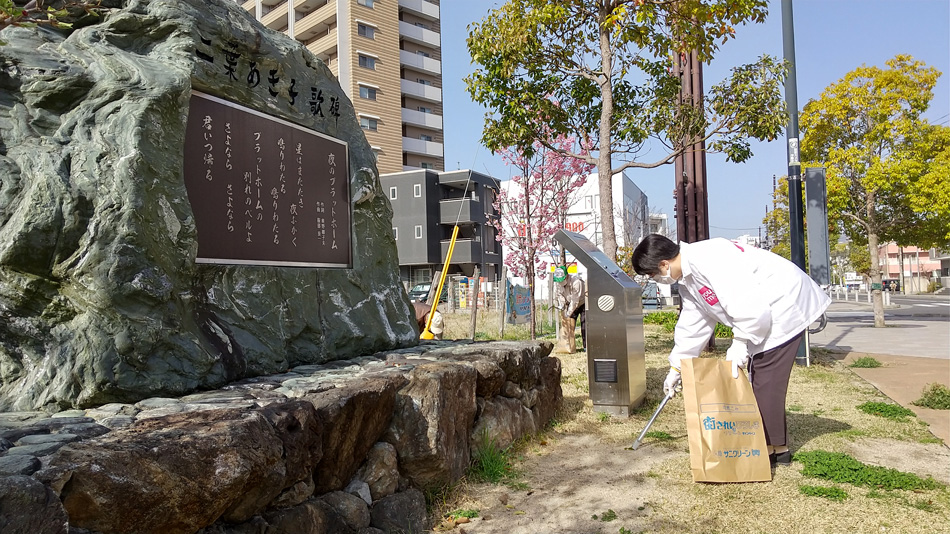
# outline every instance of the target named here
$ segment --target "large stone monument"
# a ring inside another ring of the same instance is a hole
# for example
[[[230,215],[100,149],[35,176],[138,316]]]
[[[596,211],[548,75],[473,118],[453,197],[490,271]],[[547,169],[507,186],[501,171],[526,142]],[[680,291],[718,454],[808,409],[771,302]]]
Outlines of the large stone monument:
[[[71,31],[7,26],[0,36],[0,143],[0,410],[60,409],[178,395],[247,377],[281,372],[292,366],[330,361],[418,343],[407,297],[399,284],[395,242],[391,234],[391,207],[380,190],[373,154],[357,122],[352,104],[329,69],[296,40],[266,29],[229,0],[127,0],[95,22]]]

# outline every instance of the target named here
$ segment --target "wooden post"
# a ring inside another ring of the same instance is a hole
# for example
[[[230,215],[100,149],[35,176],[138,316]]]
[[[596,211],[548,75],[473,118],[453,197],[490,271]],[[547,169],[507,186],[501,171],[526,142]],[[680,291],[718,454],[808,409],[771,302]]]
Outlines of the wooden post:
[[[472,289],[471,308],[471,320],[470,325],[469,336],[473,341],[475,338],[478,304],[479,280],[479,274],[480,274],[478,266],[475,266],[473,276],[474,283],[469,285]]]
[[[502,339],[504,338],[508,297],[507,268],[503,263],[502,270],[502,275],[499,283],[503,284],[503,288],[499,292],[502,298],[502,299],[498,308],[500,317],[499,338]]]
[[[434,310],[438,305],[438,300],[434,301],[434,296],[438,288],[439,281],[441,278],[441,270],[436,270],[434,275],[430,281],[430,288],[425,302],[430,305]]]
[[[447,307],[449,312],[454,313],[455,311],[455,296],[454,277],[447,277],[446,282],[448,286],[447,295]]]

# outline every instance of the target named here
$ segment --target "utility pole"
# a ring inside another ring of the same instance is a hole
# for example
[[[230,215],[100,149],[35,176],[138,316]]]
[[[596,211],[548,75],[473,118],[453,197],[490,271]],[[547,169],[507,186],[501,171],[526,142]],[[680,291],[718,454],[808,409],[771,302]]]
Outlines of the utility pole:
[[[797,86],[792,0],[782,0],[783,46],[785,59],[789,64],[789,70],[785,85],[785,97],[789,115],[789,121],[786,132],[788,147],[788,185],[790,226],[789,224],[791,260],[805,272],[805,261],[803,210],[798,115]]]
[[[682,139],[685,146],[684,151],[674,160],[675,184],[674,197],[678,239],[688,243],[709,239],[708,200],[706,181],[706,154],[704,141],[696,142],[692,139]],[[698,52],[694,50],[688,54],[682,53],[677,56],[677,62],[674,68],[674,74],[680,78],[681,84],[680,100],[682,105],[702,106],[703,95],[702,64],[698,59]]]

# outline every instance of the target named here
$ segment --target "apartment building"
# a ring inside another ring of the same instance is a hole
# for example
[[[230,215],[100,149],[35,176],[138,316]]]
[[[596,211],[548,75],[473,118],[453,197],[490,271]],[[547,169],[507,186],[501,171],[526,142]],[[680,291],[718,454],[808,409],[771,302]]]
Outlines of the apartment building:
[[[919,293],[927,291],[929,282],[939,279],[942,275],[940,252],[935,249],[923,249],[913,246],[902,247],[893,242],[889,242],[878,247],[879,266],[883,280],[896,280],[907,293]]]
[[[393,207],[393,234],[396,240],[401,280],[411,285],[430,281],[435,272],[442,269],[456,223],[459,230],[448,271],[450,275],[472,276],[477,265],[482,277],[489,281],[498,280],[501,272],[502,250],[491,222],[497,215],[494,205],[500,185],[498,180],[490,176],[467,170],[439,172],[427,168],[381,175],[380,182]]]
[[[329,67],[352,102],[366,137],[377,157],[377,167],[380,174],[416,169],[444,170],[444,151],[441,58],[440,8],[438,0],[235,0],[267,27],[293,36]]]

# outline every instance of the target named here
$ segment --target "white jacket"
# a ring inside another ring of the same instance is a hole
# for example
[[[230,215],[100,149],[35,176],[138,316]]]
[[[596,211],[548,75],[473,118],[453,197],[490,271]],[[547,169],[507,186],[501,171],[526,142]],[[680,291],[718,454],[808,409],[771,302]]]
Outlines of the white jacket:
[[[808,275],[791,262],[773,253],[752,247],[741,246],[722,237],[693,243],[680,243],[682,278],[678,284],[683,306],[674,334],[675,345],[669,357],[672,366],[679,368],[681,358],[696,358],[707,344],[718,322],[733,328],[734,338],[746,341],[751,356],[779,346],[801,333],[828,308],[832,300]]]

